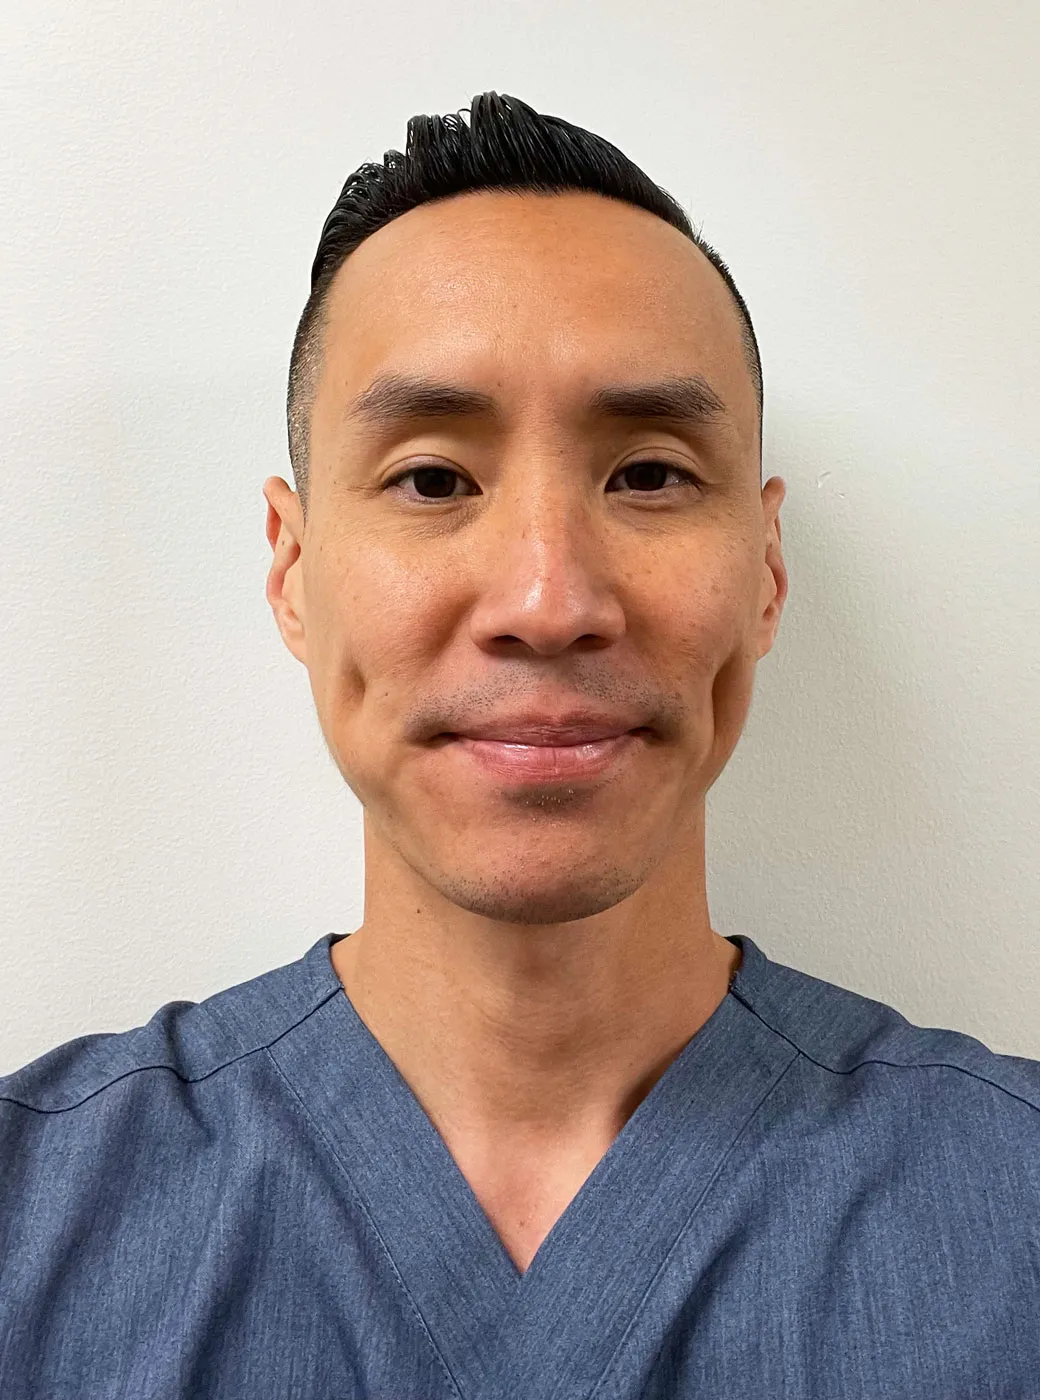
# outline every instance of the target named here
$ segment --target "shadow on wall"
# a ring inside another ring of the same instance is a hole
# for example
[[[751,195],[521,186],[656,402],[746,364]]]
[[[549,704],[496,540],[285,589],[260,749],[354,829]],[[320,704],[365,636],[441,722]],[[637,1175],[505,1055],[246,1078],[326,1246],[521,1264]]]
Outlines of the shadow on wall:
[[[324,931],[357,927],[362,906],[360,808],[324,751],[305,670],[284,649],[263,593],[269,557],[262,483],[271,472],[287,476],[281,367],[260,374],[106,378],[22,388],[15,421],[23,426],[9,460],[19,462],[20,487],[10,513],[0,724],[4,731],[1,870],[12,931],[4,952],[14,989],[0,1036],[0,1073],[75,1034],[138,1024],[169,998],[202,996],[298,956]]]
[[[1016,619],[1012,598],[994,612],[985,552],[1014,547],[1012,524],[981,548],[977,589],[960,553],[953,568],[950,542],[978,512],[953,489],[936,501],[936,483],[955,478],[967,496],[982,467],[942,459],[943,447],[924,431],[915,440],[887,441],[880,419],[826,408],[781,409],[770,416],[764,476],[781,475],[788,485],[781,521],[790,592],[774,648],[758,667],[754,702],[740,745],[709,796],[708,846],[711,906],[716,929],[751,933],[773,957],[896,1006],[908,1016],[933,1025],[937,1005],[945,1023],[992,1043],[1007,1028],[1035,1026],[1038,981],[1006,976],[1017,946],[1029,950],[1040,894],[1037,867],[1012,799],[1029,777],[1021,768],[1035,705],[1024,668],[1014,669]],[[1040,1055],[1036,1036],[1016,1053]],[[1011,668],[1002,684],[998,666]]]

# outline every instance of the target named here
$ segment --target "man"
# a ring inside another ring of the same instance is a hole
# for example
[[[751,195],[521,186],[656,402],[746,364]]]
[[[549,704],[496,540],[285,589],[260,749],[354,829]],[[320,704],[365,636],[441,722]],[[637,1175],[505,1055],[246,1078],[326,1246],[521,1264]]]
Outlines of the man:
[[[1040,1063],[996,1054],[965,1034],[913,1026],[895,1010],[771,960],[752,938],[713,931],[705,895],[704,798],[733,751],[749,710],[756,664],[772,647],[787,591],[779,522],[784,482],[760,482],[762,374],[750,316],[727,270],[671,199],[606,141],[493,92],[474,99],[469,117],[413,118],[406,149],[350,176],[322,234],[290,367],[289,428],[295,486],[268,479],[269,601],[286,646],[307,669],[327,748],[364,807],[366,879],[363,927],[321,939],[297,961],[197,1004],[170,1003],[138,1030],[71,1041],[2,1082],[0,1392],[5,1397],[190,1397],[408,1400],[747,1397],[946,1400],[1040,1396]]]

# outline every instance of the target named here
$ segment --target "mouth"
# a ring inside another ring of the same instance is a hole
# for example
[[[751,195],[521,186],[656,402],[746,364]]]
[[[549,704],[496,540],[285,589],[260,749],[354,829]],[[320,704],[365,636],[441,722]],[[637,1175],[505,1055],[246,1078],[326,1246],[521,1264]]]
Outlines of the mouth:
[[[493,778],[512,784],[535,783],[539,784],[574,783],[601,777],[616,768],[642,744],[651,731],[644,727],[612,736],[576,742],[533,743],[505,740],[476,738],[453,734],[443,736],[462,759]]]

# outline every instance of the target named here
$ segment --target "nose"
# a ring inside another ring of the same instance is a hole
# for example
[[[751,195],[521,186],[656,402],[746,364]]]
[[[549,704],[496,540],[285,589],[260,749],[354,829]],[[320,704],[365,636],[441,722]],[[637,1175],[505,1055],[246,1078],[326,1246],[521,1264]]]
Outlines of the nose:
[[[607,647],[624,635],[626,622],[614,572],[618,562],[602,524],[595,516],[595,501],[575,485],[557,481],[501,500],[493,517],[489,514],[485,544],[480,550],[476,581],[479,596],[470,618],[472,637],[484,649],[525,651],[542,656],[558,655],[577,643],[591,649]]]

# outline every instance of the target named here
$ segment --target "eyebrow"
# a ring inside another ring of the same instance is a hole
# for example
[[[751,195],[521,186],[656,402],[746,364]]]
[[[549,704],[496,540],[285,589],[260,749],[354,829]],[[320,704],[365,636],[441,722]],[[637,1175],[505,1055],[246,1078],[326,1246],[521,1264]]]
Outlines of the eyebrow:
[[[452,417],[478,417],[501,423],[503,415],[497,400],[487,393],[424,377],[389,374],[380,376],[351,402],[346,414],[373,429],[387,429],[421,419]],[[591,414],[608,418],[658,420],[693,427],[702,426],[726,414],[726,406],[707,381],[699,375],[673,377],[654,383],[604,386],[594,392],[585,405]]]

